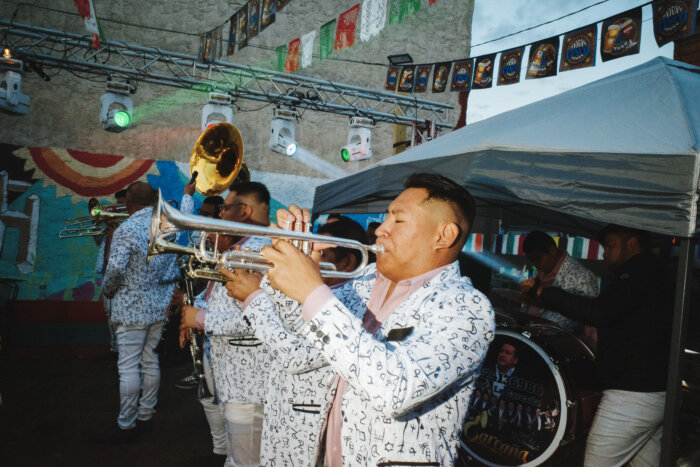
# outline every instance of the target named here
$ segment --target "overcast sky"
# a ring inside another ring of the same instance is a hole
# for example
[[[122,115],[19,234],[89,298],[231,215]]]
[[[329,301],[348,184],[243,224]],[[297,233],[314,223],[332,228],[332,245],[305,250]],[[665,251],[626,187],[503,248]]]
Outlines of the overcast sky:
[[[477,44],[561,17],[602,0],[475,0],[471,56],[475,57],[505,50],[567,32],[596,22],[646,3],[646,0],[610,0],[560,20],[511,37],[479,46]],[[602,78],[645,62],[657,56],[673,57],[673,43],[667,44],[663,48],[658,47],[653,36],[651,5],[642,8],[642,38],[639,54],[602,63],[598,47],[595,67],[559,73],[553,77],[525,81],[523,72],[519,83],[506,86],[495,86],[489,89],[475,90],[469,96],[467,122],[471,123],[542,99]],[[526,47],[522,68],[526,69],[528,52]],[[597,31],[600,39],[600,23]]]

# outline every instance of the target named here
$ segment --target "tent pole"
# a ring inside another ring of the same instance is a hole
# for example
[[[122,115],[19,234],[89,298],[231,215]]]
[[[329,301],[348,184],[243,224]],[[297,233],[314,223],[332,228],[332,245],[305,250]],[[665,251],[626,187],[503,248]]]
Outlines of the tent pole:
[[[665,467],[670,467],[674,465],[677,457],[677,445],[678,423],[680,407],[682,360],[684,356],[686,331],[690,296],[689,292],[692,261],[691,256],[694,249],[694,238],[680,238],[679,262],[678,262],[670,354],[664,415],[663,437],[661,448],[661,459],[660,466]]]

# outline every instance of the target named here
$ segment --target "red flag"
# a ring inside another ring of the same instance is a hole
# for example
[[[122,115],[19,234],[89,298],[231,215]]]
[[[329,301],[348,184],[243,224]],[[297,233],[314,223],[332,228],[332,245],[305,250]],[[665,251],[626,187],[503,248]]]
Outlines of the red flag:
[[[437,0],[429,0],[429,6],[431,6],[437,2]]]
[[[93,0],[73,0],[79,14],[83,19],[87,31],[92,34],[92,48],[99,51],[102,47],[100,39],[105,39],[96,15],[94,7]]]
[[[345,12],[340,15],[337,24],[335,43],[334,46],[334,50],[339,50],[343,48],[354,46],[355,36],[356,24],[360,9],[360,4],[357,4]]]
[[[299,62],[299,54],[300,38],[297,38],[289,42],[288,47],[287,56],[284,67],[284,72],[288,73],[292,73],[297,70]]]

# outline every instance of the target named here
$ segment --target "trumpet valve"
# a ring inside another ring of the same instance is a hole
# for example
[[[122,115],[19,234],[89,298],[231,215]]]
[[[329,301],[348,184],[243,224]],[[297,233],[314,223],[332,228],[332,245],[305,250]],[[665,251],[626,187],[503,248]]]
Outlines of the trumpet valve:
[[[306,256],[309,256],[311,252],[312,247],[312,243],[308,241],[304,241],[303,240],[301,249]],[[310,223],[306,223],[304,228],[304,232],[306,233],[310,233],[311,231],[311,227]]]

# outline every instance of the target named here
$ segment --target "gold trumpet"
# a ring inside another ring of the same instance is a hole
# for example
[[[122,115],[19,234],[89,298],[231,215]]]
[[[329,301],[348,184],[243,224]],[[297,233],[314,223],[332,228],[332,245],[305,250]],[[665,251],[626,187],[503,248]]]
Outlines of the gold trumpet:
[[[362,258],[357,268],[351,271],[344,272],[322,266],[321,276],[348,279],[353,278],[360,274],[368,262],[370,252],[380,255],[384,250],[382,245],[368,245],[349,239],[319,235],[303,232],[291,231],[204,217],[182,213],[168,204],[159,192],[158,201],[151,218],[150,235],[148,251],[148,257],[164,253],[182,253],[191,254],[201,263],[210,265],[214,268],[219,267],[230,269],[243,269],[255,271],[266,271],[273,265],[257,252],[232,250],[222,253],[218,252],[216,247],[212,250],[207,249],[206,244],[205,233],[212,233],[228,235],[287,239],[293,242],[299,242],[302,250],[306,252],[310,251],[312,242],[334,245],[358,250]],[[181,246],[168,239],[182,231],[202,231],[199,248]]]
[[[58,234],[58,238],[72,238],[79,237],[103,235],[111,223],[119,223],[129,217],[124,204],[101,204],[97,198],[91,198],[88,202],[89,216],[70,218],[64,221],[66,225]]]

